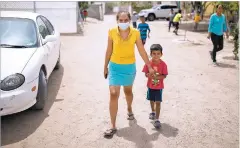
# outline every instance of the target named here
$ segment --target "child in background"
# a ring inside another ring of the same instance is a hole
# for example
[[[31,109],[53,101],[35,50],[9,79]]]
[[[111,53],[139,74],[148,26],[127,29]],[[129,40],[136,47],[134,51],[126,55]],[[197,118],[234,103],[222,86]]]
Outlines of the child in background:
[[[138,19],[137,12],[134,11],[132,17],[132,21],[134,29],[135,28],[137,28],[137,21]]]
[[[169,16],[169,33],[172,25],[173,25],[173,21],[175,14],[173,9],[171,9]]]
[[[150,35],[150,30],[149,26],[145,21],[145,17],[144,16],[140,16],[141,23],[138,25],[138,30],[140,31],[141,37],[141,38],[143,45],[145,45],[147,37],[147,35],[149,39],[150,37],[149,33]]]
[[[199,12],[198,11],[194,17],[194,21],[195,23],[194,27],[194,31],[197,31],[197,28],[199,23],[201,19]]]
[[[173,32],[177,35],[178,35],[179,23],[182,17],[181,12],[181,10],[179,10],[177,14],[175,16],[173,20],[175,26],[175,30]]]
[[[166,77],[168,74],[167,66],[165,62],[162,59],[161,61],[162,53],[162,46],[159,44],[153,44],[150,48],[152,60],[151,61],[151,65],[154,70],[155,70],[155,74],[153,75],[149,75],[148,69],[147,65],[144,66],[143,71],[148,79],[147,85],[148,89],[147,94],[147,100],[151,101],[150,102],[151,110],[152,111],[149,116],[149,119],[154,120],[153,124],[156,129],[157,127],[157,129],[161,127],[161,124],[159,120],[161,106],[162,98],[162,92],[164,88],[164,84],[163,81]]]

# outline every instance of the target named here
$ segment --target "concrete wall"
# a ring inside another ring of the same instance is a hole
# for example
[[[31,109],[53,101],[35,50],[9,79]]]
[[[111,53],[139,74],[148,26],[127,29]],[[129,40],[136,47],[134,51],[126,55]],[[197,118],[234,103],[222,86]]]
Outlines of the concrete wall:
[[[93,5],[89,5],[88,12],[88,17],[94,18],[99,20],[103,20],[104,19],[104,15],[103,8],[101,4],[91,4]]]
[[[43,2],[36,2],[36,12],[41,14],[47,17],[57,28],[60,32],[61,33],[76,33],[77,31],[77,26],[78,14],[77,10],[78,6],[77,7],[77,2],[47,2],[41,1]]]
[[[29,11],[38,13],[43,15],[49,19],[60,33],[77,33],[77,24],[79,15],[77,10],[78,8],[77,2],[48,2],[42,1],[30,2],[8,1],[6,1],[4,2],[0,2],[0,10],[17,11]]]

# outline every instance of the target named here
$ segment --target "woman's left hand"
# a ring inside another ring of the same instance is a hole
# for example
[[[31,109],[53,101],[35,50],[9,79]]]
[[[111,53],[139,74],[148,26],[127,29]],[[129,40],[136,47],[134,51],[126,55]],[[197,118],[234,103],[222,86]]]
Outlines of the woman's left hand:
[[[155,72],[153,68],[151,66],[149,69],[149,75],[152,76],[153,76]]]

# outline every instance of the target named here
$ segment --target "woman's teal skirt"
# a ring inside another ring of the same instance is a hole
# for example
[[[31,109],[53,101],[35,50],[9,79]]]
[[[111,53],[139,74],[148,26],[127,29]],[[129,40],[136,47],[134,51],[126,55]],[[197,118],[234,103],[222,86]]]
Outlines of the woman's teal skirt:
[[[109,84],[111,86],[132,86],[134,82],[136,74],[136,64],[117,64],[110,61],[109,64],[109,76],[108,74]]]

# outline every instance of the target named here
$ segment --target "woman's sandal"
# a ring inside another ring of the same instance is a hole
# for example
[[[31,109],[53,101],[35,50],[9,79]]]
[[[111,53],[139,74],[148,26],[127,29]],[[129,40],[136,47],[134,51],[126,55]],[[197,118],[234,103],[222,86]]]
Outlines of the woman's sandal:
[[[117,131],[117,129],[113,128],[109,129],[104,132],[104,137],[110,138],[108,137],[113,137],[113,136]]]
[[[128,118],[126,119],[130,120],[134,120],[135,118],[133,113],[128,113]]]

